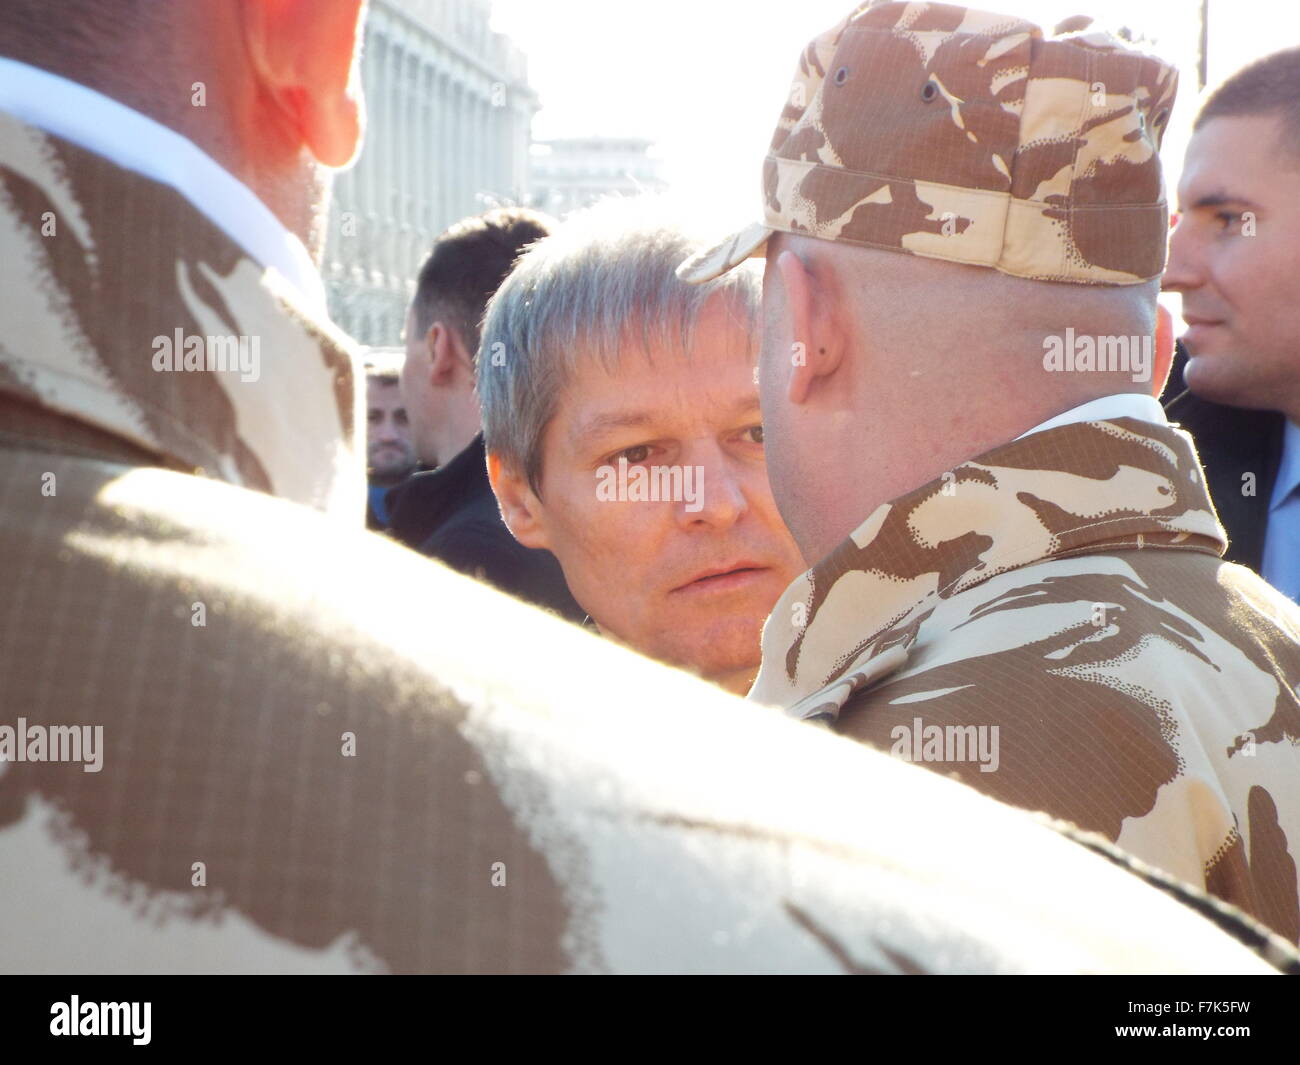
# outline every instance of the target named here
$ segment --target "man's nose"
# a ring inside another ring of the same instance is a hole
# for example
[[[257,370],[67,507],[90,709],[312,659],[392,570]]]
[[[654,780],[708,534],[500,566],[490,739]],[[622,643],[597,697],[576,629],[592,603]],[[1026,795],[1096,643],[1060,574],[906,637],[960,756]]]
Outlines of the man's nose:
[[[1182,293],[1198,287],[1202,282],[1200,255],[1190,228],[1181,221],[1176,222],[1170,236],[1167,263],[1161,281],[1161,291]]]
[[[692,530],[708,527],[716,531],[728,529],[738,521],[748,508],[748,501],[736,469],[723,455],[713,460],[682,468],[683,499],[676,506],[676,518],[683,529]]]

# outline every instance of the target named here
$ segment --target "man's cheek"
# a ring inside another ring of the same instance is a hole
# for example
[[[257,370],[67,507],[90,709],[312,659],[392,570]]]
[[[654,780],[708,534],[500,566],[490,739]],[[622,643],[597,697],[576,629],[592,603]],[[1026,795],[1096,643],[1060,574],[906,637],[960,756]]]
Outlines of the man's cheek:
[[[622,532],[621,515],[616,512],[628,504],[596,500],[593,488],[592,498],[580,500],[571,498],[561,505],[563,513],[562,534],[567,545],[567,552],[574,562],[599,582],[606,580],[612,568],[629,563],[635,540],[629,542]]]

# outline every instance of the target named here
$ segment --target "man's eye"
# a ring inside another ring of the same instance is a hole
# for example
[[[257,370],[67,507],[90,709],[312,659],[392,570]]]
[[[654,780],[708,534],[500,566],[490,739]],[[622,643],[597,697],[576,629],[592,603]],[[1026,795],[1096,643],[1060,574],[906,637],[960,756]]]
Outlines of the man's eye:
[[[764,442],[764,430],[762,425],[748,427],[745,432],[752,443],[762,445]]]
[[[610,457],[615,460],[623,458],[631,465],[637,464],[645,461],[649,456],[649,445],[637,445],[623,450]]]
[[[1216,212],[1215,218],[1221,221],[1221,229],[1224,231],[1230,231],[1236,227],[1242,220],[1242,215],[1238,212],[1226,211]]]
[[[378,424],[382,419],[382,411],[372,409],[368,413],[368,422],[372,425]]]

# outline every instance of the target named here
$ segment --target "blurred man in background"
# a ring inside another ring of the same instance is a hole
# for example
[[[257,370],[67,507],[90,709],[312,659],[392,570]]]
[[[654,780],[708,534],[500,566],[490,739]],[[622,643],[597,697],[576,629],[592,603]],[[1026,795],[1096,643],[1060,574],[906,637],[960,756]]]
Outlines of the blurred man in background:
[[[761,626],[778,595],[805,566],[774,505],[767,477],[755,368],[761,280],[755,271],[740,271],[710,286],[688,286],[675,276],[676,265],[696,247],[661,202],[614,199],[568,218],[558,231],[526,252],[489,305],[479,357],[479,384],[490,475],[507,524],[521,543],[555,552],[573,594],[601,632],[651,657],[694,671],[738,694],[747,691],[759,667]]]
[[[766,255],[760,382],[773,492],[812,569],[785,592],[764,632],[763,668],[750,696],[958,778],[1008,803],[1046,812],[1104,835],[1148,862],[1247,909],[1294,943],[1300,935],[1300,893],[1294,856],[1300,837],[1300,612],[1250,571],[1229,564],[1190,437],[1168,425],[1154,396],[1156,299],[1168,232],[1158,148],[1176,94],[1176,71],[1103,32],[1050,38],[1024,20],[942,5],[887,3],[860,10],[806,48],[764,167],[765,218],[682,268],[686,276],[706,281],[752,254]]]
[[[1293,600],[1300,600],[1300,47],[1263,58],[1233,75],[1212,94],[1196,119],[1180,183],[1178,224],[1172,235],[1163,288],[1182,295],[1182,316],[1190,328],[1182,339],[1189,357],[1184,373],[1171,381],[1167,414],[1193,433],[1216,508],[1229,536],[1227,557],[1253,569]]]
[[[407,477],[415,467],[414,449],[411,442],[409,421],[400,389],[400,376],[404,353],[401,349],[370,348],[364,355],[367,387],[367,410],[366,429],[368,478],[367,527],[376,530],[387,529],[390,520],[385,501],[389,490]]]
[[[460,221],[439,237],[421,270],[406,323],[406,355],[401,384],[418,458],[425,470],[408,479],[389,499],[392,531],[403,543],[460,571],[576,622],[585,616],[569,592],[559,565],[549,552],[523,547],[506,529],[487,478],[479,402],[475,387],[475,362],[484,307],[523,250],[549,232],[555,221],[526,208],[500,208]]]

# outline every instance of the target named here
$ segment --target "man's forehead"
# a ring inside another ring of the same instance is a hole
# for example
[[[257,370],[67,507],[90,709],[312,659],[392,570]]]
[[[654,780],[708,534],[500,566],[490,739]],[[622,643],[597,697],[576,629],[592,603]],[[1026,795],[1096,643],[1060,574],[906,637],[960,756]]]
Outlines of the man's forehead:
[[[1246,116],[1220,116],[1212,119],[1194,133],[1188,147],[1178,190],[1179,210],[1190,210],[1201,200],[1224,201],[1244,199],[1257,202],[1276,192],[1279,174],[1278,154],[1281,123],[1275,115],[1250,115]]]
[[[368,400],[374,404],[391,405],[401,402],[402,395],[399,382],[374,378],[368,378]]]

